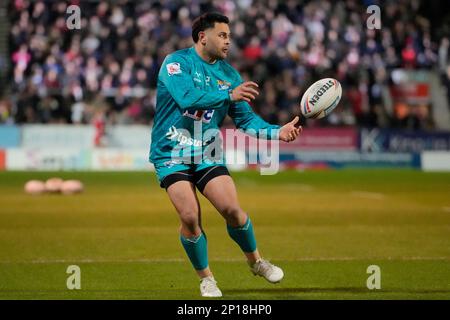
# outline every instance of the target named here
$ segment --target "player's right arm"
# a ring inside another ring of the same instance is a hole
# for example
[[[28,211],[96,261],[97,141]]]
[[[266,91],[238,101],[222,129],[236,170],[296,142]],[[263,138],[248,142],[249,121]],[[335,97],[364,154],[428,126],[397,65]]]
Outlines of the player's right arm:
[[[182,55],[169,55],[164,61],[159,74],[160,79],[164,84],[175,101],[183,111],[190,109],[201,110],[206,110],[217,109],[223,106],[225,102],[230,102],[230,99],[228,91],[207,92],[195,87],[192,77],[190,63]]]

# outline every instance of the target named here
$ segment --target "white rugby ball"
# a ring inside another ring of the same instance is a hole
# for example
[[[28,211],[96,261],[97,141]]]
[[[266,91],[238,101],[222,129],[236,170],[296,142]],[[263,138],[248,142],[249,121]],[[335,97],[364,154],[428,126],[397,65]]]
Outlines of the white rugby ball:
[[[46,180],[45,184],[45,188],[47,192],[56,193],[60,192],[63,182],[62,178],[54,177],[47,180]]]
[[[45,192],[45,183],[41,181],[37,180],[30,180],[25,184],[24,189],[26,193],[34,195],[39,194],[41,194]]]
[[[61,192],[64,194],[73,194],[80,193],[83,191],[84,187],[82,182],[78,180],[67,180],[65,181],[64,181],[61,188]]]
[[[308,118],[317,119],[325,117],[335,109],[341,99],[342,93],[342,88],[340,84],[336,79],[330,78],[325,78],[320,80],[319,80],[313,84],[307,89],[302,98],[300,107],[302,115]]]

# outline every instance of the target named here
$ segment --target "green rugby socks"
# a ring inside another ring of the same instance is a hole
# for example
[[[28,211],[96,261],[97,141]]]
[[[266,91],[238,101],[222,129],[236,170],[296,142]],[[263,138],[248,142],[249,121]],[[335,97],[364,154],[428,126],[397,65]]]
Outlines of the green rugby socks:
[[[180,234],[180,239],[183,246],[193,266],[197,270],[202,270],[208,267],[207,241],[206,234],[202,232],[199,236],[196,237],[186,238]]]
[[[199,236],[187,238],[180,234],[180,240],[193,266],[197,270],[202,270],[208,267],[208,263],[207,240],[206,235],[203,231]],[[243,252],[250,253],[255,251],[257,247],[252,222],[248,216],[246,223],[242,226],[238,227],[234,227],[227,225],[227,231],[230,236],[239,246]]]
[[[256,241],[251,221],[249,217],[247,217],[247,221],[243,226],[239,227],[232,227],[227,224],[227,229],[228,233],[233,240],[239,245],[243,252],[250,253],[256,251]]]

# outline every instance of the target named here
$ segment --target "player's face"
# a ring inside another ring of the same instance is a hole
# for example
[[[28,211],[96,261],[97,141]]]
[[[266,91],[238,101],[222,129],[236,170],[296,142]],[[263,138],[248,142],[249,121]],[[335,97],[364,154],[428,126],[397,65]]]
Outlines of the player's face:
[[[221,60],[226,58],[228,54],[230,43],[230,30],[228,24],[224,23],[215,23],[215,27],[205,30],[205,49],[212,58]]]

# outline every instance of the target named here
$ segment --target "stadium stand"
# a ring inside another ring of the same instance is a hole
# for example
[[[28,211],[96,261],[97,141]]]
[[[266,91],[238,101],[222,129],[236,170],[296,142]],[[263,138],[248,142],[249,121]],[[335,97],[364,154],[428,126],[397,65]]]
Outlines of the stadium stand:
[[[304,123],[308,126],[344,126],[431,129],[442,126],[435,119],[434,109],[447,114],[448,108],[435,108],[433,98],[416,101],[394,101],[392,87],[397,69],[412,71],[422,70],[439,76],[442,95],[440,104],[448,106],[450,99],[450,77],[448,25],[440,20],[429,19],[440,6],[424,9],[424,1],[383,1],[381,30],[369,30],[366,26],[366,7],[378,1],[333,1],[319,0],[307,1],[279,0],[257,1],[248,0],[207,2],[203,1],[44,1],[12,0],[7,7],[10,27],[8,61],[0,61],[0,66],[10,67],[0,103],[0,123],[97,123],[101,118],[108,124],[151,124],[154,113],[156,78],[160,63],[169,52],[192,45],[191,21],[202,12],[216,10],[230,16],[233,41],[229,62],[241,71],[244,77],[260,83],[261,94],[252,106],[265,119],[274,123],[283,123],[297,113],[301,93],[314,81],[329,76],[337,78],[343,85],[344,95],[339,108],[326,119]],[[66,9],[71,3],[81,6],[81,30],[68,30],[66,24]]]

